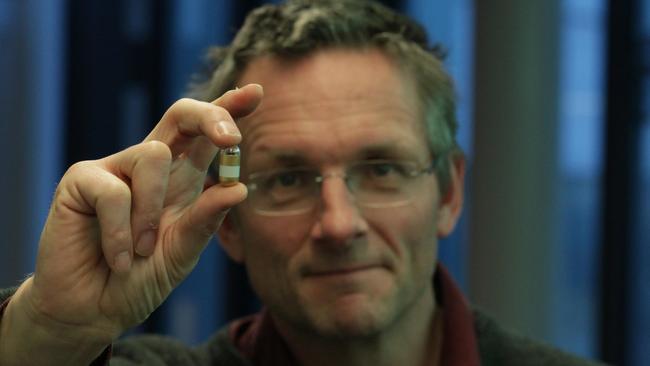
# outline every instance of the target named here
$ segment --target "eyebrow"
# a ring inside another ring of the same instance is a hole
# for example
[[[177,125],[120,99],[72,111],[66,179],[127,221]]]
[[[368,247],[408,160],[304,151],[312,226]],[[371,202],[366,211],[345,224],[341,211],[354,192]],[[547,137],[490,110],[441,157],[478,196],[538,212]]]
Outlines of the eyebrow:
[[[274,166],[272,165],[281,166],[301,166],[308,165],[309,161],[305,156],[297,151],[286,150],[276,151],[268,151],[268,150],[264,152],[264,157],[255,160],[263,166]]]
[[[380,144],[367,146],[359,151],[357,158],[360,160],[382,158],[416,158],[415,153],[407,149],[402,146],[392,143],[388,143],[384,144]]]
[[[352,155],[351,160],[385,159],[388,158],[407,158],[416,159],[415,153],[399,145],[392,143],[380,143],[363,147]],[[264,159],[267,163],[285,166],[302,166],[309,165],[313,162],[308,157],[299,151],[287,150],[279,151],[267,151],[267,157]]]
[[[291,152],[284,151],[278,152],[271,153],[271,159],[276,163],[287,166],[292,166],[305,165],[309,162],[304,156],[296,152]]]

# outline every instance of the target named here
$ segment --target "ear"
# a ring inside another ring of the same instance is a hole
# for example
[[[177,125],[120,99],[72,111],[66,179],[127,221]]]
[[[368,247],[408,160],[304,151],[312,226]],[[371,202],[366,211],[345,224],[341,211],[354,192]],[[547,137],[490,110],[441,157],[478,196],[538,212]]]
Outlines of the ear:
[[[241,264],[244,260],[244,254],[241,236],[241,232],[235,216],[234,209],[231,209],[226,216],[223,221],[217,232],[220,244],[229,257],[234,261]]]
[[[449,184],[446,191],[441,199],[438,209],[437,222],[437,232],[439,238],[448,236],[453,230],[461,214],[463,205],[464,195],[465,161],[464,157],[462,153],[453,153],[450,157],[450,165]]]

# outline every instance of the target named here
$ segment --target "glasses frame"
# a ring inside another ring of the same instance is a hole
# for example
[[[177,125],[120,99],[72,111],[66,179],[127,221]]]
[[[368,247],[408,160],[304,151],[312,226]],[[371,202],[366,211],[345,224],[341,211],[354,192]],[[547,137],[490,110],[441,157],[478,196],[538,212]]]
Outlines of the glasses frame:
[[[299,166],[256,172],[249,174],[243,182],[251,192],[258,190],[257,184],[250,181],[255,181],[262,177],[267,177],[281,172],[302,171],[314,171],[314,180],[318,187],[318,192],[320,192],[322,184],[326,178],[342,178],[351,194],[355,195],[354,191],[350,186],[348,176],[350,170],[357,166],[367,165],[371,164],[376,165],[384,163],[413,165],[413,168],[408,171],[406,176],[410,179],[414,179],[424,175],[434,173],[439,159],[434,157],[431,162],[424,168],[419,168],[417,162],[395,159],[378,159],[355,161],[347,165],[344,173],[329,173],[323,174],[318,172],[318,169],[310,166]],[[308,207],[298,209],[282,211],[268,210],[257,208],[252,205],[250,200],[246,200],[255,213],[265,216],[274,216],[278,217],[304,214],[314,210],[317,204],[312,205]],[[389,203],[384,203],[374,204],[366,202],[356,202],[360,206],[370,208],[392,208],[401,206],[410,203],[413,198]]]

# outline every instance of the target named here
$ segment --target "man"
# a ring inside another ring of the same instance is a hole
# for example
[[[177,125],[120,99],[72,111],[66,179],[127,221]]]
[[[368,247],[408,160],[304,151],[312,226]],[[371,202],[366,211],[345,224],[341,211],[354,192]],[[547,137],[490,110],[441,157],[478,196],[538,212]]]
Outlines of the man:
[[[480,313],[471,311],[443,267],[437,265],[437,239],[450,234],[460,214],[463,198],[464,161],[455,141],[456,125],[452,85],[435,52],[430,52],[421,26],[376,4],[357,1],[296,1],[280,6],[266,6],[252,12],[230,47],[213,53],[213,64],[218,65],[205,83],[193,87],[193,99],[183,99],[172,106],[142,143],[100,160],[77,163],[61,179],[41,239],[36,270],[5,303],[0,329],[0,365],[83,365],[110,361],[112,365],[586,365],[590,363],[503,331]],[[111,344],[125,330],[143,321],[191,271],[212,234],[216,231],[225,250],[232,259],[245,265],[253,286],[266,308],[259,314],[233,322],[200,347],[192,350],[171,340],[148,336]],[[206,173],[218,150],[237,144],[242,148],[241,183],[230,186],[216,184],[203,190]]]

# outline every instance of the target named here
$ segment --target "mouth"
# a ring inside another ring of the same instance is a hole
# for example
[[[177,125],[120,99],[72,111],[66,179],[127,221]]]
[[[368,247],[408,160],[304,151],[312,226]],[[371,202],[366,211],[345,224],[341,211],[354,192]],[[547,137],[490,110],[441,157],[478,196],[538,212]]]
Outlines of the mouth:
[[[364,273],[370,271],[374,270],[383,269],[384,267],[377,265],[365,265],[349,266],[338,268],[316,269],[308,271],[305,275],[306,277],[319,278],[333,277],[346,276]]]

